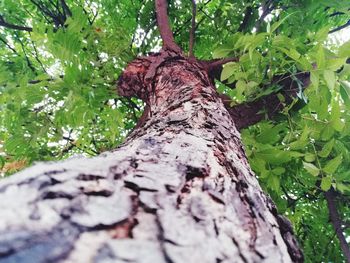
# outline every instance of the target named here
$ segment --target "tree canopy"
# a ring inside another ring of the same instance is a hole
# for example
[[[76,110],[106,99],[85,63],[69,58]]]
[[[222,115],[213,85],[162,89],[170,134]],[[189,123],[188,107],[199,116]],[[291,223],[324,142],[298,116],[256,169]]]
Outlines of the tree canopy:
[[[272,197],[281,213],[285,214],[292,222],[307,262],[343,262],[349,250],[350,190],[350,114],[350,41],[342,43],[332,40],[332,35],[350,26],[350,4],[348,0],[331,1],[319,0],[271,0],[227,1],[223,0],[179,1],[169,1],[169,15],[175,40],[183,49],[203,60],[228,58],[226,64],[217,72],[219,80],[216,85],[237,118],[250,163],[263,187]],[[6,176],[38,160],[57,160],[77,154],[95,155],[118,146],[126,135],[134,126],[144,107],[140,100],[123,98],[116,93],[116,82],[126,64],[139,55],[143,55],[160,50],[161,39],[157,26],[153,0],[60,1],[50,0],[3,0],[0,6],[0,158],[2,175]],[[192,23],[194,12],[196,23]]]

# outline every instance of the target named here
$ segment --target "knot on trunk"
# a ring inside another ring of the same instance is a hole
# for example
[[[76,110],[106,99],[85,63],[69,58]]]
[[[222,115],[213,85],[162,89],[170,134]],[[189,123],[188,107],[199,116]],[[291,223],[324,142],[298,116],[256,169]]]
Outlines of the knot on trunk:
[[[145,77],[152,63],[152,57],[139,57],[134,60],[130,63],[128,65],[119,78],[117,84],[117,91],[120,96],[129,97],[136,97],[141,99],[146,102],[149,90],[147,89],[147,85],[145,81]]]
[[[141,99],[146,102],[148,101],[149,95],[153,90],[152,87],[152,83],[156,75],[158,68],[163,65],[164,62],[171,60],[184,59],[181,55],[165,49],[163,49],[158,53],[152,53],[145,57],[139,57],[134,60],[130,63],[128,65],[122,74],[119,78],[117,85],[117,91],[120,96],[131,97],[135,96]]]

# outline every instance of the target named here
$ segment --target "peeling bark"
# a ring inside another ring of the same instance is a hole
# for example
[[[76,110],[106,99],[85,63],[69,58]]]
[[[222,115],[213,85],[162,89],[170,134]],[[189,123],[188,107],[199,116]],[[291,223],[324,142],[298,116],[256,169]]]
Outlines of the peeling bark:
[[[240,262],[303,262],[303,256],[296,243],[289,221],[278,214],[274,204],[262,191],[247,161],[238,131],[233,120],[221,101],[206,72],[200,63],[178,56],[171,56],[165,52],[148,57],[138,58],[129,65],[119,81],[119,95],[137,96],[147,103],[148,111],[139,125],[128,137],[125,143],[117,149],[94,158],[73,158],[57,163],[41,163],[0,182],[0,262],[49,262],[53,261],[72,262]]]

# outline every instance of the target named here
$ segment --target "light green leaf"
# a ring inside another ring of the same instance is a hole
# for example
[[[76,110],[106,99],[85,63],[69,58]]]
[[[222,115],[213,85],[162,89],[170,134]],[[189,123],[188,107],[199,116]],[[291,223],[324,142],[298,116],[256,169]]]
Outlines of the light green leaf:
[[[310,78],[312,84],[315,88],[317,91],[319,84],[319,76],[318,72],[315,71],[311,71]]]
[[[327,69],[332,70],[330,71],[335,71],[340,69],[346,62],[346,58],[331,58],[333,59],[328,59],[327,62]]]
[[[306,153],[304,157],[304,158],[306,162],[310,163],[314,161],[315,161],[316,157],[315,154],[311,153]]]
[[[326,173],[329,174],[333,174],[337,169],[342,162],[343,158],[342,155],[338,155],[338,156],[331,160],[326,164],[322,170]]]
[[[318,155],[323,158],[324,158],[328,157],[331,152],[334,145],[335,140],[333,139],[331,140],[325,144],[320,152],[318,152]]]
[[[342,98],[347,106],[350,106],[350,83],[346,81],[341,81],[340,90],[340,94]]]
[[[324,70],[324,78],[326,82],[329,89],[332,90],[334,89],[335,83],[336,82],[335,73],[333,71],[329,70]]]
[[[340,106],[338,101],[334,100],[332,104],[331,117],[331,122],[332,126],[335,130],[340,132],[342,131],[344,127],[344,123],[342,122],[341,117]]]
[[[216,58],[223,58],[227,56],[232,50],[233,49],[225,47],[221,47],[216,49],[213,51],[213,56],[214,60]]]
[[[270,188],[271,189],[275,191],[275,192],[279,192],[280,188],[280,177],[276,175],[271,173],[267,178],[268,181],[267,182]]]
[[[321,181],[321,188],[323,191],[327,191],[331,188],[332,182],[332,178],[327,176],[328,177],[323,177]]]
[[[338,55],[342,57],[346,57],[346,58],[350,56],[350,40],[346,42],[339,48]]]
[[[288,15],[279,21],[275,23],[271,26],[271,33],[273,33],[286,19],[290,17],[289,16],[293,15],[292,14],[288,14]]]
[[[324,69],[325,67],[325,54],[323,45],[319,44],[318,47],[316,60],[317,64],[317,68],[320,69]]]
[[[350,185],[345,184],[341,183],[336,183],[336,186],[337,190],[338,190],[342,193],[346,192],[350,192]]]
[[[237,64],[233,62],[229,63],[227,63],[224,67],[221,74],[220,81],[223,81],[227,79],[232,75],[234,74],[236,67],[237,69]]]
[[[284,173],[285,173],[285,168],[281,167],[278,167],[272,170],[272,172],[273,174],[280,175]]]
[[[312,175],[316,177],[317,176],[319,175],[320,171],[316,166],[311,163],[303,162],[303,165],[304,169]]]

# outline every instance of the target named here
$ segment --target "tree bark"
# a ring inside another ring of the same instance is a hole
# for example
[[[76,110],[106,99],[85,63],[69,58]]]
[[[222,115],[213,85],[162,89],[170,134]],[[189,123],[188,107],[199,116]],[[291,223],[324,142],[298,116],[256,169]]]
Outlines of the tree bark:
[[[108,152],[94,158],[73,158],[57,163],[41,163],[0,182],[0,262],[49,262],[54,261],[73,262],[303,262],[302,254],[296,243],[290,224],[284,217],[278,215],[274,204],[262,191],[249,165],[241,143],[240,135],[211,82],[204,68],[198,63],[180,56],[168,57],[165,52],[145,58],[139,58],[130,64],[119,81],[119,94],[127,96],[138,96],[147,102],[148,109],[138,126],[128,137],[125,143],[113,152]]]

